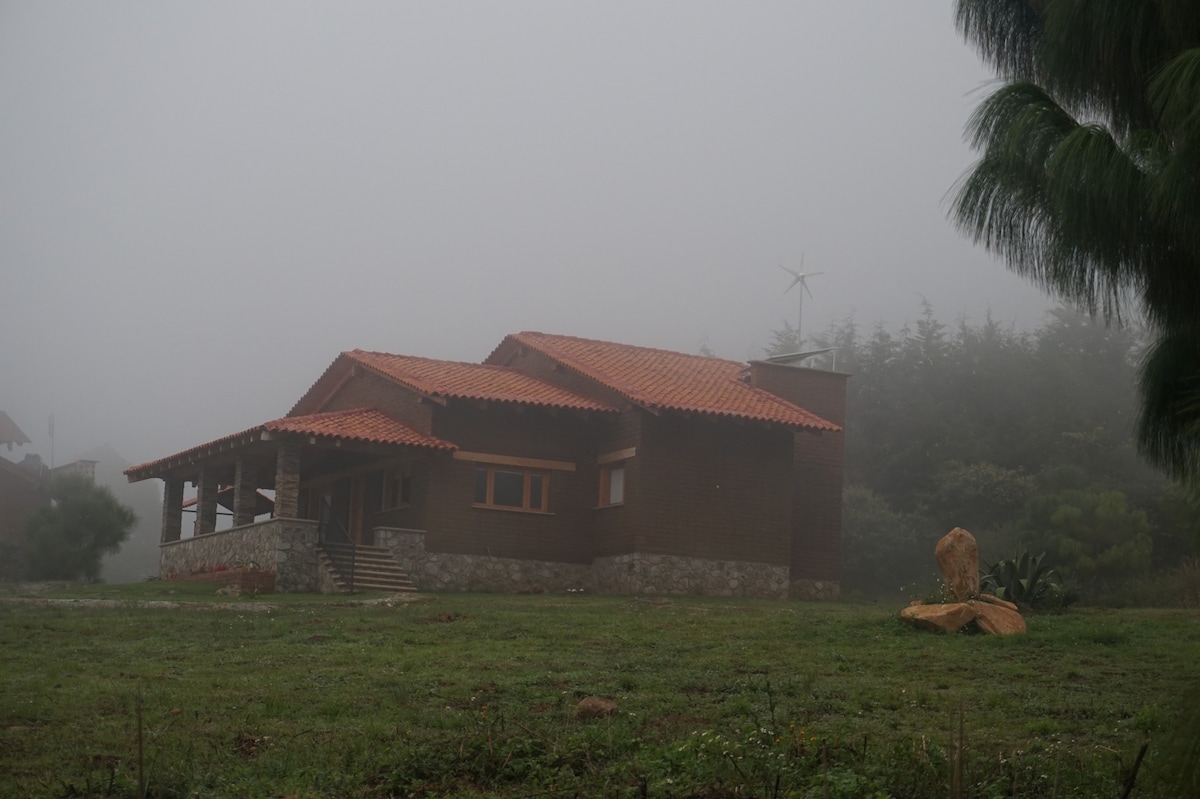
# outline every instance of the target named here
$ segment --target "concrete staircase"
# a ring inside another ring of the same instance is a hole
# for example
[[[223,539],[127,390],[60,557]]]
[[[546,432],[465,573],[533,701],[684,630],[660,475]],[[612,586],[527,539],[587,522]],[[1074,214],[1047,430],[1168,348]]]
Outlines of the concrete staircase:
[[[335,583],[345,592],[350,591],[350,565],[353,561],[353,591],[412,592],[418,590],[387,548],[364,545],[351,546],[346,544],[323,543],[318,547],[318,551],[333,575]]]

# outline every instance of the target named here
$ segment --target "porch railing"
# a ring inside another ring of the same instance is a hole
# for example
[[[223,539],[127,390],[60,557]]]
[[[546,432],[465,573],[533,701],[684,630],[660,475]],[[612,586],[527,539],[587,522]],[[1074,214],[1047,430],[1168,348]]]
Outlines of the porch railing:
[[[357,544],[337,517],[328,501],[322,498],[320,504],[320,515],[318,527],[318,541],[340,575],[347,580],[349,593],[354,593],[354,576]]]

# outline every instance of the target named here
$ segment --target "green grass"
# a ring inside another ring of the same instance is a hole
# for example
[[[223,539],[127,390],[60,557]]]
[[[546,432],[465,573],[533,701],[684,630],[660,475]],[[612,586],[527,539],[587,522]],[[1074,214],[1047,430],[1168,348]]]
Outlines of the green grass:
[[[1194,682],[1200,646],[1200,614],[1193,611],[1081,611],[1033,618],[1022,637],[937,636],[904,627],[894,607],[691,598],[664,600],[579,596],[438,595],[395,607],[348,604],[343,598],[273,596],[254,600],[262,610],[213,608],[213,586],[151,583],[61,590],[64,597],[192,601],[191,608],[0,605],[0,797],[137,796],[137,699],[140,695],[149,796],[380,797],[396,796],[919,797],[947,795],[951,717],[962,707],[966,738],[966,797],[1118,796],[1137,750],[1151,743],[1135,797],[1172,796],[1155,767],[1159,743],[1177,698]],[[571,717],[578,700],[592,694],[615,699],[618,714],[584,723]]]

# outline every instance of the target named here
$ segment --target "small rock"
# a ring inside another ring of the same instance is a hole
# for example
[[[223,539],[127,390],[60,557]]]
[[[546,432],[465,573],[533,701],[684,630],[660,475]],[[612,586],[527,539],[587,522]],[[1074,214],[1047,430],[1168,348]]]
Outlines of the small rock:
[[[217,590],[215,594],[223,596],[240,596],[241,591],[237,584],[231,583]]]
[[[574,717],[581,720],[604,717],[614,714],[618,709],[618,704],[609,699],[597,696],[588,696],[579,702],[574,711]]]

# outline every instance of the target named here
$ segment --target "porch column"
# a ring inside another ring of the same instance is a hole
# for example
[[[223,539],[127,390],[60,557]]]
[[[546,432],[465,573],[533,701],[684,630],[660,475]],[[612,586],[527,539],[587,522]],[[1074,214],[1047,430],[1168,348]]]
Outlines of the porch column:
[[[196,523],[194,535],[199,536],[215,531],[217,511],[217,493],[218,487],[215,471],[208,467],[203,467],[200,471],[197,488]]]
[[[162,524],[160,541],[164,543],[179,540],[181,536],[182,509],[184,486],[184,480],[176,478],[164,478],[164,491],[162,517]]]
[[[281,444],[277,453],[275,486],[274,517],[280,518],[298,519],[299,509],[300,452],[297,446],[290,444]]]
[[[255,480],[256,472],[253,465],[244,458],[240,458],[236,461],[234,484],[234,506],[232,523],[234,527],[252,524],[255,516],[257,489]]]

